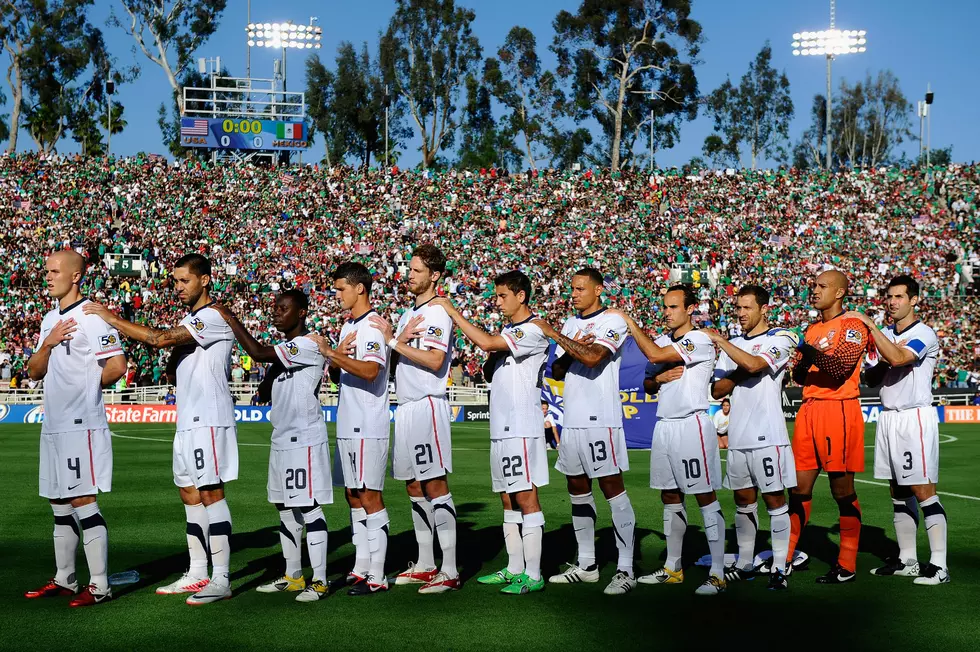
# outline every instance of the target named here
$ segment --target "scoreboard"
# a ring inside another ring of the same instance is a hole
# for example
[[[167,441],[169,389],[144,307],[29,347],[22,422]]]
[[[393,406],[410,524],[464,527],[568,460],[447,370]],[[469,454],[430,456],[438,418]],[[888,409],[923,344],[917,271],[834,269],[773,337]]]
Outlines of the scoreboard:
[[[181,117],[180,142],[185,147],[198,147],[216,149],[298,151],[308,148],[307,127],[303,122],[295,122],[276,120],[264,120],[241,118],[215,118]]]

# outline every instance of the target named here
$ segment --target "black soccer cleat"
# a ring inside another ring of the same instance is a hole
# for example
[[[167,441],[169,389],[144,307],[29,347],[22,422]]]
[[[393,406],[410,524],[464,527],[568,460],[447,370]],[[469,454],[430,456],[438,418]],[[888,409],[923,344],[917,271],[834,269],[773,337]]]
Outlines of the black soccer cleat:
[[[779,571],[774,569],[770,576],[767,588],[769,590],[784,590],[788,589],[788,580],[785,574]]]
[[[755,572],[751,569],[741,569],[734,565],[732,565],[724,570],[724,578],[726,582],[750,581],[755,579]]]
[[[884,566],[870,570],[871,574],[877,576],[895,576],[918,577],[920,572],[920,568],[917,562],[908,563],[898,558],[891,558],[886,560]]]
[[[842,567],[837,563],[824,575],[816,578],[816,583],[821,584],[841,584],[854,581],[856,578],[856,574]]]

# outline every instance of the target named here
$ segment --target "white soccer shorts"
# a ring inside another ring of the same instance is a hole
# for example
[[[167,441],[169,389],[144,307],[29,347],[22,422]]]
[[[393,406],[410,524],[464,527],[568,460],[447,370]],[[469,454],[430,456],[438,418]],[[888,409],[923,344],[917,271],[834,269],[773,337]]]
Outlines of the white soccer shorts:
[[[395,413],[395,420],[392,473],[395,480],[428,480],[444,476],[452,471],[452,458],[450,424],[450,406],[445,398],[427,397],[418,401],[400,404]]]
[[[733,490],[748,489],[754,487],[765,493],[779,492],[797,486],[795,463],[791,445],[772,446],[741,450],[729,449],[727,455],[727,487]]]
[[[876,430],[874,468],[874,478],[893,480],[899,485],[907,486],[939,483],[939,448],[938,415],[934,406],[903,410],[884,410],[879,413]]]
[[[722,477],[718,441],[714,425],[706,413],[700,412],[681,419],[659,420],[655,425],[651,448],[650,486],[654,489],[665,490],[677,490],[685,494],[701,494],[720,489],[722,485]]]
[[[351,489],[369,489],[382,492],[388,465],[389,449],[389,438],[355,438],[338,438],[334,459],[334,476],[336,484]]]
[[[319,444],[291,449],[272,449],[270,453],[269,468],[267,485],[268,501],[274,504],[283,504],[287,507],[309,507],[314,505],[314,501],[321,505],[333,504],[333,491],[328,444],[324,441]]]
[[[499,493],[503,492],[512,493],[530,490],[534,487],[541,487],[549,484],[549,472],[546,447],[543,437],[522,438],[523,437],[490,440],[490,460],[492,491]]]
[[[585,475],[591,478],[611,476],[629,470],[624,430],[620,428],[601,427],[583,428],[566,428],[562,430],[558,458],[555,468],[566,476],[578,476]]]
[[[107,428],[59,433],[42,433],[40,438],[39,495],[49,499],[66,499],[111,491],[112,470],[113,464],[110,432]]]
[[[204,426],[176,432],[173,445],[173,472],[175,484],[179,487],[208,487],[237,479],[239,467],[237,439],[237,433],[235,427]]]

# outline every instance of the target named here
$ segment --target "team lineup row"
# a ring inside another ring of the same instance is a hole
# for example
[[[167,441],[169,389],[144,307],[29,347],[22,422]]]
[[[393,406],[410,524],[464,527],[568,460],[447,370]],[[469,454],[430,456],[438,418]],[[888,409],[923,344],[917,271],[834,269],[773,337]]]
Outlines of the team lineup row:
[[[625,594],[640,584],[681,584],[682,543],[688,520],[683,498],[693,494],[701,512],[711,559],[709,577],[695,592],[712,596],[753,574],[760,491],[770,517],[773,555],[766,569],[771,590],[787,589],[797,541],[808,519],[814,483],[823,469],[840,512],[839,561],[816,581],[833,585],[854,580],[862,520],[853,475],[864,470],[863,421],[857,398],[862,366],[870,383],[880,386],[883,407],[876,438],[875,476],[891,481],[899,556],[872,574],[914,576],[920,585],[949,582],[945,559],[946,517],[934,488],[938,478],[938,423],[930,383],[939,351],[935,333],[914,318],[919,289],[913,279],[899,276],[890,283],[885,303],[892,325],[880,331],[864,314],[843,312],[848,280],[840,271],[823,272],[813,282],[812,302],[823,318],[808,328],[804,338],[767,324],[768,292],[759,286],[744,286],[735,299],[742,335],[731,340],[692,324],[695,300],[691,287],[674,285],[663,297],[666,332],[653,340],[629,315],[602,305],[603,277],[597,269],[581,269],[570,278],[574,314],[559,330],[531,313],[532,284],[521,271],[508,272],[495,278],[495,303],[509,323],[494,335],[469,322],[435,289],[447,260],[435,245],[421,245],[413,252],[407,282],[416,304],[393,326],[370,308],[371,273],[360,263],[342,263],[333,274],[336,297],[348,317],[336,346],[306,328],[307,295],[295,289],[277,295],[272,323],[284,336],[274,347],[259,343],[230,311],[210,298],[211,263],[197,253],[176,262],[172,276],[179,299],[190,310],[178,326],[163,331],[132,323],[80,295],[84,259],[71,250],[54,253],[46,262],[46,285],[59,306],[46,315],[28,373],[45,381],[39,481],[54,513],[55,577],[27,598],[72,595],[71,606],[95,605],[112,597],[107,576],[107,527],[95,497],[111,488],[112,452],[101,392],[126,370],[121,337],[172,349],[178,399],[172,470],[185,508],[189,565],[185,574],[156,593],[186,595],[193,606],[228,598],[232,521],[224,485],[238,477],[237,438],[228,382],[231,354],[236,341],[257,361],[273,363],[258,391],[272,403],[268,498],[278,509],[285,575],[257,590],[296,592],[298,601],[317,601],[330,593],[326,575],[327,529],[321,506],[333,502],[333,482],[343,486],[350,509],[356,564],[342,581],[354,596],[389,590],[385,567],[389,521],[382,494],[389,456],[388,377],[393,367],[398,401],[390,473],[407,484],[418,550],[418,558],[393,583],[419,585],[422,594],[454,591],[462,585],[456,565],[456,513],[448,481],[453,463],[446,389],[455,328],[488,354],[492,489],[501,496],[507,567],[477,580],[514,595],[540,591],[543,519],[537,489],[550,481],[539,395],[551,340],[558,345],[551,376],[564,384],[563,436],[556,468],[566,477],[578,555],[551,583],[598,582],[594,528],[597,517],[593,480],[609,503],[618,551],[617,570],[604,593]],[[650,362],[644,389],[660,398],[651,451],[650,487],[661,492],[667,552],[663,569],[638,578],[633,571],[635,515],[622,476],[629,469],[619,396],[620,347],[631,335]],[[718,437],[707,413],[710,398],[731,397],[726,484],[735,494],[736,563],[724,567],[725,520],[715,492],[723,486]],[[336,448],[332,463],[318,393],[326,369],[340,388]],[[782,413],[780,388],[788,366],[805,396],[791,443]],[[926,519],[931,560],[920,569],[914,546],[920,506]],[[82,538],[91,580],[80,592],[74,563],[78,541]],[[304,528],[313,575],[309,584],[303,575],[300,547]],[[435,565],[434,540],[439,539],[442,566]]]

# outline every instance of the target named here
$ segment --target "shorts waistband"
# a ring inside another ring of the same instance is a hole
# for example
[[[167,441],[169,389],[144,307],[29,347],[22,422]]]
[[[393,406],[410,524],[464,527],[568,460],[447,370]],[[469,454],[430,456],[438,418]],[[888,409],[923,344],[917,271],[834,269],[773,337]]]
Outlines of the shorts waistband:
[[[859,397],[843,399],[819,398],[810,397],[803,399],[803,404],[814,402],[821,402],[828,403],[833,402],[838,403],[855,402],[859,402]]]
[[[916,411],[924,409],[935,409],[935,406],[931,405],[925,405],[923,406],[916,406],[905,408],[887,408],[882,406],[881,412],[883,413],[887,412],[890,413],[907,412]]]
[[[659,419],[659,421],[672,422],[679,422],[688,420],[694,417],[701,417],[708,418],[707,412],[703,410],[700,410],[681,417],[663,418]]]

